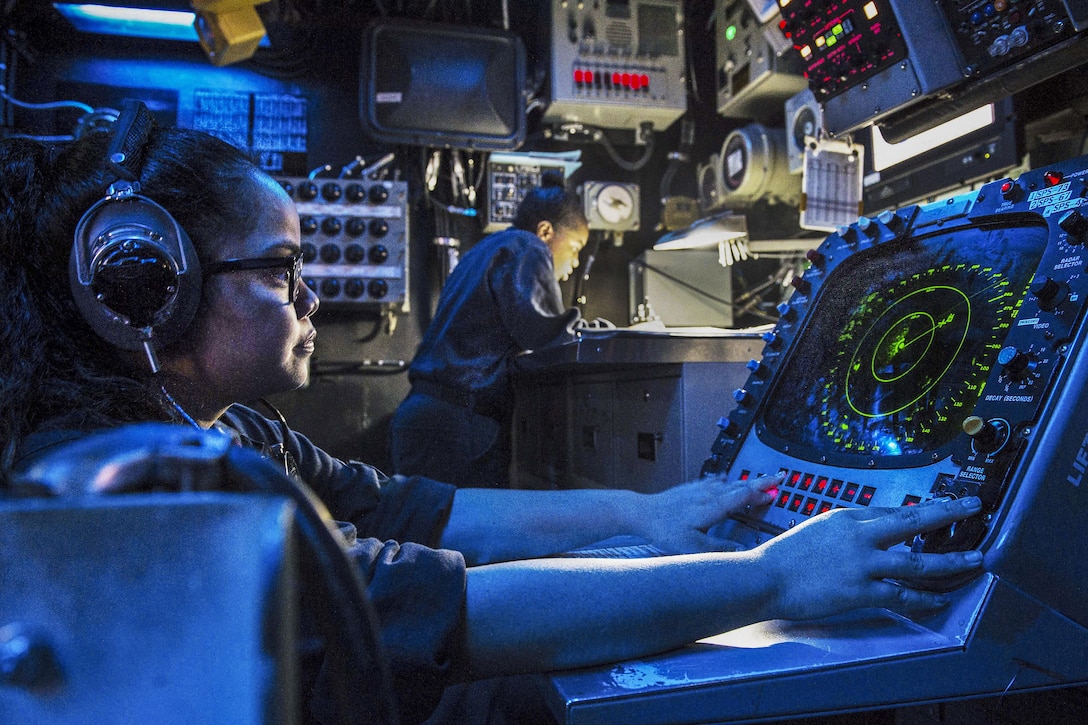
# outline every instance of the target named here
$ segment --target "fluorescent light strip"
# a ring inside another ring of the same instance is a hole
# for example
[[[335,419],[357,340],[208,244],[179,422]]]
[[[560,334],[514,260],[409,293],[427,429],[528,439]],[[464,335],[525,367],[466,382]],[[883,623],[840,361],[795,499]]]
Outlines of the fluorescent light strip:
[[[191,12],[85,4],[53,3],[54,8],[64,16],[78,31],[102,34],[197,42],[199,38],[194,26],[195,13]]]
[[[995,121],[994,104],[991,103],[897,143],[893,144],[886,142],[876,125],[872,126],[873,164],[874,171],[878,172],[985,127]]]

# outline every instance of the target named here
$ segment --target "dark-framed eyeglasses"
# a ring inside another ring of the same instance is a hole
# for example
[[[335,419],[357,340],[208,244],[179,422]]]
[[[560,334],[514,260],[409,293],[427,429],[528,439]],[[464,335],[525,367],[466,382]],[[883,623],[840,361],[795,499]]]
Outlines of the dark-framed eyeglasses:
[[[286,270],[288,274],[288,303],[294,303],[297,299],[302,277],[302,253],[297,253],[289,256],[231,259],[210,263],[204,266],[203,274],[209,275],[247,270],[278,269]]]

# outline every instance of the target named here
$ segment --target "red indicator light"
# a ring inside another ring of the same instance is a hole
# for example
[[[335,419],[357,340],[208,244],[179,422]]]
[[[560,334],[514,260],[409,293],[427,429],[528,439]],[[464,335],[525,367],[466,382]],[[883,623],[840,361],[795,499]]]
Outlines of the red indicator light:
[[[1009,181],[1004,181],[1000,188],[1002,193],[1006,194],[1012,190],[1014,186],[1013,182]]]
[[[742,470],[741,474],[740,472],[739,480],[744,481],[748,480],[750,476],[750,471],[746,470]]]
[[[1044,173],[1044,178],[1047,186],[1054,186],[1062,182],[1064,177],[1062,173],[1057,171],[1048,171]]]
[[[644,89],[648,89],[650,80],[648,75],[644,74],[640,76],[640,81],[641,85]]]
[[[823,513],[832,509],[832,504],[827,501],[823,501],[820,506],[818,513]]]
[[[612,75],[612,86],[621,86],[621,74],[615,71]]]
[[[628,73],[623,73],[621,77],[621,84],[625,87],[630,87],[631,81],[631,75]]]
[[[824,477],[817,478],[816,484],[814,488],[814,492],[819,494],[823,494],[829,482],[828,478]]]
[[[573,71],[574,82],[580,84],[584,82],[585,80],[583,71],[579,69]]]
[[[815,512],[816,506],[818,502],[814,499],[808,499],[805,504],[803,514],[807,516],[811,516]]]
[[[631,75],[631,88],[634,90],[638,90],[641,85],[641,77],[637,75]]]

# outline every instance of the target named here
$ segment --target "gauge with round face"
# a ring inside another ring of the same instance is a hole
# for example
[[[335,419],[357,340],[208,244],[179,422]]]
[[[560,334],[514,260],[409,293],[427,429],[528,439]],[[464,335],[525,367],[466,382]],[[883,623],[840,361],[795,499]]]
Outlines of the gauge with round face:
[[[829,277],[807,328],[797,341],[769,400],[759,435],[772,445],[801,457],[853,465],[902,466],[928,464],[960,434],[962,422],[977,403],[1049,238],[1046,225],[1003,229],[970,227],[871,248],[843,261]]]
[[[595,207],[597,212],[604,221],[611,225],[621,226],[627,224],[635,215],[637,211],[633,194],[626,186],[618,184],[609,184],[601,188],[596,197]]]

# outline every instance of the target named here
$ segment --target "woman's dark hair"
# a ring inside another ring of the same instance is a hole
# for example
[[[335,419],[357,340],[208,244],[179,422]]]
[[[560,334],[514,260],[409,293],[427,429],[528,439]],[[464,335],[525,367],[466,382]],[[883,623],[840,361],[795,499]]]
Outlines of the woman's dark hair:
[[[512,226],[519,229],[535,233],[540,222],[549,220],[554,226],[566,229],[574,229],[587,224],[583,209],[581,198],[575,193],[566,189],[561,175],[547,171],[543,176],[541,186],[530,189],[518,207]]]
[[[26,139],[0,139],[0,299],[0,463],[9,464],[20,437],[47,427],[92,428],[127,422],[170,419],[158,386],[150,384],[149,374],[132,366],[130,359],[95,334],[79,313],[69,286],[68,268],[75,227],[85,211],[102,197],[115,178],[105,165],[109,133],[93,133],[63,147]],[[237,187],[259,169],[243,152],[205,133],[182,129],[154,128],[143,153],[145,161],[140,175],[141,193],[165,207],[187,232],[201,260],[210,260],[217,242],[227,234],[244,235],[253,232],[256,216],[250,200]]]

